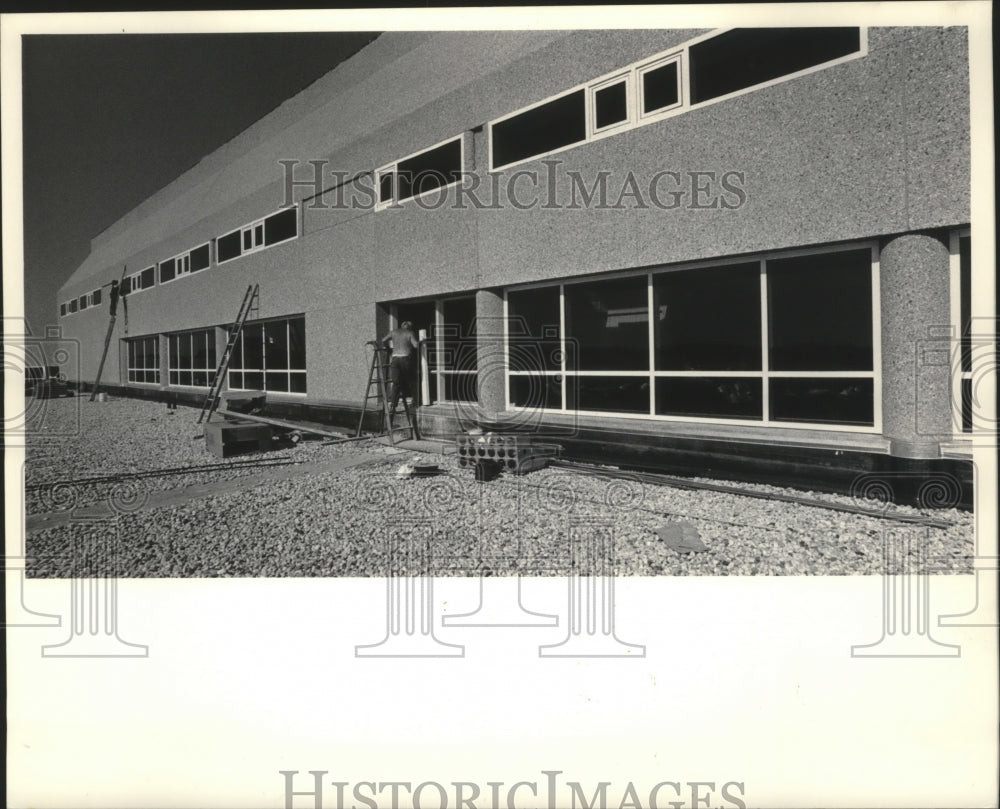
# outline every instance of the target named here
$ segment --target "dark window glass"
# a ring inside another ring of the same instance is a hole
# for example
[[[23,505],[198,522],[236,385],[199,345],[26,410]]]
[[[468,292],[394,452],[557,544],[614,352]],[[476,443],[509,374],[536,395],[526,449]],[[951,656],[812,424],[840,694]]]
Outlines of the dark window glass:
[[[243,244],[243,250],[245,251],[253,249],[253,237],[252,230],[248,229],[249,230],[244,231],[242,240]]]
[[[263,326],[259,324],[244,326],[241,338],[243,345],[243,369],[263,370]]]
[[[681,377],[661,378],[656,379],[656,412],[661,415],[745,419],[762,419],[762,382],[760,378],[711,377],[701,378]]]
[[[264,368],[268,370],[287,370],[288,364],[287,322],[282,320],[269,322],[264,325],[264,340],[265,346],[264,359],[265,363]]]
[[[168,376],[169,384],[174,385],[179,384],[179,371],[170,371]]]
[[[697,103],[769,81],[856,52],[860,51],[860,28],[737,28],[691,46],[689,52],[692,103]]]
[[[92,305],[97,306],[101,304],[102,298],[102,289],[96,289],[92,294]]]
[[[461,148],[459,139],[450,142],[397,163],[397,200],[403,200],[413,197],[459,180],[461,176]]]
[[[160,282],[161,284],[172,280],[175,278],[175,259],[169,259],[169,260],[161,262],[159,266]]]
[[[155,286],[155,267],[149,267],[142,271],[137,278],[140,289],[146,289]]]
[[[588,371],[645,370],[649,367],[647,283],[645,275],[628,278],[569,285],[565,286],[566,328],[567,336],[577,347],[577,360],[579,369]]]
[[[972,397],[972,379],[963,379],[961,382],[961,423],[963,432],[972,432],[973,420],[972,408],[973,404]]]
[[[189,370],[185,370],[180,372],[180,384],[190,386],[194,384],[192,378],[192,372]]]
[[[656,274],[653,278],[654,296],[654,332],[657,370],[761,370],[760,267],[758,261],[745,264]]]
[[[297,209],[289,208],[266,218],[264,225],[264,244],[270,245],[297,237]]]
[[[263,244],[264,240],[264,229],[263,224],[259,224],[254,227],[254,233],[253,246],[258,247]]]
[[[62,303],[61,302],[59,312],[60,310],[60,316],[65,316],[67,313],[67,307],[66,303]]]
[[[79,309],[82,310],[87,308],[87,295],[83,295],[78,298],[79,304]]]
[[[251,390],[264,390],[264,377],[263,373],[258,371],[259,372],[244,372],[244,388]]]
[[[192,335],[192,367],[196,369],[203,369],[207,368],[209,364],[208,347],[208,332],[197,332]]]
[[[594,95],[595,105],[595,126],[599,129],[627,120],[627,84],[623,81],[597,90]]]
[[[642,88],[643,106],[643,111],[647,113],[672,106],[678,103],[679,99],[678,84],[678,62],[672,61],[648,71],[643,74]]]
[[[529,408],[560,409],[562,404],[562,397],[560,377],[555,375],[510,375],[509,380],[509,398],[512,406]]]
[[[387,202],[392,199],[393,177],[392,172],[387,172],[379,175],[379,202]]]
[[[966,372],[971,372],[972,359],[971,354],[971,237],[964,236],[959,238],[960,280],[960,329],[961,371]]]
[[[867,249],[771,260],[767,261],[768,309],[770,340],[770,369],[781,371],[817,371],[873,370],[873,346],[871,271],[871,252]]]
[[[769,391],[771,418],[776,421],[785,421],[870,426],[874,423],[874,404],[873,381],[869,379],[826,378],[771,378]]]
[[[295,370],[306,370],[306,351],[305,328],[304,317],[298,317],[288,320],[289,350],[289,368]]]
[[[307,382],[305,373],[292,373],[289,375],[290,379],[290,392],[295,393],[306,393],[307,389],[306,382]]]
[[[445,389],[444,393],[446,401],[474,402],[478,400],[477,383],[477,374],[444,374],[444,381]]]
[[[648,414],[650,410],[650,387],[648,377],[617,377],[567,376],[566,384],[567,394],[567,408],[583,410]]]
[[[581,89],[514,116],[491,127],[493,167],[499,167],[583,141],[586,137],[585,92]]]
[[[199,271],[209,267],[210,263],[210,246],[207,244],[194,248],[190,253],[190,268],[191,272]]]
[[[401,325],[405,321],[411,322],[413,331],[419,336],[421,330],[425,331],[428,337],[433,336],[436,316],[436,310],[434,301],[422,301],[401,303],[396,305],[396,322]]]
[[[443,355],[440,359],[440,367],[447,370],[477,371],[477,350],[475,328],[476,311],[474,298],[462,298],[442,301],[442,325],[439,333]]]
[[[229,372],[229,388],[241,389],[244,387],[243,372]]]
[[[69,312],[74,313],[78,311],[78,299],[74,299],[69,302]]]
[[[192,342],[192,334],[179,335],[178,362],[178,367],[182,369],[190,369],[193,367]]]
[[[508,293],[508,366],[510,370],[538,371],[543,370],[561,370],[561,346],[559,338],[560,318],[560,299],[558,286],[538,289],[517,291]],[[568,366],[568,370],[577,370]]]
[[[241,253],[241,242],[240,231],[235,231],[220,237],[217,241],[217,258],[220,263],[238,257]]]
[[[208,374],[204,371],[196,371],[192,373],[192,382],[193,386],[208,387]]]
[[[288,392],[288,374],[285,372],[269,372],[265,374],[265,389],[269,391],[284,392]]]

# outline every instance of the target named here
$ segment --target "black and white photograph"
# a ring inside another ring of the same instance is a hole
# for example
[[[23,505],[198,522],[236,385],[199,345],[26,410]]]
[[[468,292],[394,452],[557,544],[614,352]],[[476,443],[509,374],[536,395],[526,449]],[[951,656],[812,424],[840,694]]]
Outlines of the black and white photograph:
[[[512,807],[974,807],[995,805],[997,756],[996,309],[990,6],[976,1],[953,3],[180,13],[12,14],[2,17],[5,520],[9,807]]]

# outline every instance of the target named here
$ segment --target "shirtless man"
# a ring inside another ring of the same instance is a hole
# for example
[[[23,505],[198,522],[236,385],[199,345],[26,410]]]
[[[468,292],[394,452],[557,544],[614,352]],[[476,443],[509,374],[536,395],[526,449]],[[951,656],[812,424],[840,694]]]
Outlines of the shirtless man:
[[[415,352],[419,347],[419,343],[414,332],[410,321],[405,321],[383,338],[382,344],[387,347],[391,341],[392,352],[389,371],[389,377],[391,386],[390,397],[390,416],[394,416],[401,395],[411,396],[411,382],[415,374]]]

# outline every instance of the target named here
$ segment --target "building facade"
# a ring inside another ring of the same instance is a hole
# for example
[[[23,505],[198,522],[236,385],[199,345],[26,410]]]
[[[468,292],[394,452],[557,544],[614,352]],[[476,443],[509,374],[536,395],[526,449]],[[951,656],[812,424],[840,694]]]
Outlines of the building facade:
[[[386,34],[211,155],[94,239],[90,256],[59,292],[63,333],[81,342],[80,382],[94,382],[108,320],[108,284],[125,274],[128,316],[119,315],[102,383],[152,395],[204,396],[246,288],[258,283],[260,299],[234,353],[226,382],[231,390],[266,390],[269,406],[354,420],[365,396],[369,357],[365,344],[404,319],[426,334],[420,394],[424,432],[446,435],[470,421],[559,435],[640,457],[657,448],[681,467],[726,473],[749,459],[772,457],[776,481],[845,464],[854,472],[893,464],[922,471],[965,456],[962,434],[970,428],[968,350],[960,350],[971,299],[968,48],[965,28],[835,28]]]

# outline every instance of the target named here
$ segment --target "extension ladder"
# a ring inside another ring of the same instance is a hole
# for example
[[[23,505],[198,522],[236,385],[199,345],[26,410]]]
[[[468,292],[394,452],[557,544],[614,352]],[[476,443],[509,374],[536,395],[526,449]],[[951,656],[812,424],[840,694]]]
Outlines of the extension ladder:
[[[251,284],[247,289],[242,302],[235,323],[229,328],[227,343],[199,416],[197,423],[208,422],[218,406],[219,400],[235,345],[241,335],[243,327],[258,297],[259,291],[259,284]]]
[[[367,345],[374,347],[363,406],[356,436],[361,437],[365,416],[371,400],[381,400],[381,419],[391,446],[395,444],[395,433],[401,429],[409,431],[411,439],[419,439],[419,433],[415,415],[411,410],[404,395],[400,397],[407,423],[407,427],[397,428],[392,423],[391,405],[387,381],[390,364],[390,350],[374,341],[368,341]]]
[[[99,388],[100,381],[102,376],[111,339],[117,316],[116,309],[112,308],[101,357],[98,370],[90,400],[91,402],[95,401]],[[121,278],[119,282],[119,289],[124,282],[125,274],[127,270],[127,265],[123,265],[123,269]],[[125,310],[125,333],[127,337],[127,310]],[[119,299],[122,303],[124,310],[124,298],[119,294]],[[113,308],[117,304],[111,302],[109,297],[109,302]]]

